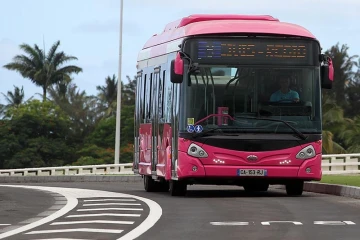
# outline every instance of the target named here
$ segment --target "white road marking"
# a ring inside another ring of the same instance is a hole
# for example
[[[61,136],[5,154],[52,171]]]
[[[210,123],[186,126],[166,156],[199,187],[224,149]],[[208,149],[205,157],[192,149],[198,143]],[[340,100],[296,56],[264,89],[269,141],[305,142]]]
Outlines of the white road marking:
[[[314,221],[314,224],[317,225],[355,225],[355,223],[351,221]]]
[[[9,231],[4,233],[0,234],[0,239],[24,232],[52,221],[64,215],[75,208],[78,203],[78,199],[85,198],[92,198],[95,196],[100,196],[106,198],[133,198],[143,202],[148,205],[149,209],[149,213],[146,219],[140,223],[140,225],[135,228],[121,237],[116,240],[131,240],[135,239],[140,236],[154,226],[155,224],[160,218],[162,214],[162,209],[159,204],[152,200],[134,195],[119,193],[105,191],[74,188],[47,187],[41,186],[13,185],[8,185],[0,185],[0,187],[8,187],[41,190],[53,192],[61,195],[65,197],[68,203],[61,209],[51,215],[29,224]]]
[[[224,226],[228,225],[231,226],[240,226],[249,225],[249,222],[210,222],[211,225],[215,225]]]
[[[140,214],[118,214],[108,213],[110,214],[104,213],[100,213],[102,214],[87,214],[71,215],[67,216],[67,218],[82,217],[92,217],[105,216],[109,216],[126,217],[139,217],[142,215]]]
[[[84,200],[84,202],[98,202],[113,201],[126,201],[124,202],[129,201],[137,201],[134,199],[122,199],[116,198],[118,199],[96,199]]]
[[[83,206],[105,206],[118,205],[125,206],[123,205],[130,206],[139,206],[142,204],[138,203],[97,203],[95,204],[83,204]]]
[[[350,221],[314,221],[314,224],[317,225],[356,225],[354,222]],[[249,222],[237,222],[233,221],[235,222],[210,222],[211,225],[224,226],[245,226],[249,225]],[[265,226],[263,225],[269,226],[273,223],[291,223],[295,225],[302,225],[304,224],[298,221],[264,221],[266,222],[261,222],[261,225]],[[255,226],[255,222],[251,222],[254,224]]]
[[[295,225],[304,225],[300,222],[294,221],[264,221],[266,222],[261,222],[262,225],[266,225],[270,226],[270,223],[293,223]]]
[[[31,239],[34,240],[92,240],[90,239],[82,239],[68,238],[47,238],[45,239]]]
[[[87,221],[73,221],[59,222],[55,222],[49,225],[63,225],[80,224],[96,223],[113,224],[132,224],[135,222],[129,221],[116,221],[98,220],[91,220]]]
[[[356,225],[354,222],[350,221],[342,221],[345,223],[349,225]]]
[[[77,206],[78,202],[77,198],[70,194],[65,191],[64,192],[64,196],[65,196],[67,200],[67,204],[62,208],[54,213],[35,222],[30,223],[26,225],[0,234],[0,239],[1,239],[20,233],[31,229],[42,225],[54,220],[66,214],[70,211]],[[45,190],[50,188],[48,188],[31,186],[13,185],[0,185],[0,186],[7,187],[11,187],[24,188],[40,190],[44,189]]]
[[[117,211],[115,210],[122,211],[143,211],[143,209],[141,208],[95,208],[93,209],[78,209],[77,211],[81,212],[92,211]]]
[[[41,234],[56,233],[60,233],[77,232],[87,232],[106,233],[115,233],[119,234],[119,233],[123,232],[123,230],[111,229],[103,229],[85,228],[79,228],[77,229],[62,229],[50,230],[46,230],[34,231],[26,233],[27,234]]]
[[[8,226],[12,224],[10,224],[0,224],[0,226]]]

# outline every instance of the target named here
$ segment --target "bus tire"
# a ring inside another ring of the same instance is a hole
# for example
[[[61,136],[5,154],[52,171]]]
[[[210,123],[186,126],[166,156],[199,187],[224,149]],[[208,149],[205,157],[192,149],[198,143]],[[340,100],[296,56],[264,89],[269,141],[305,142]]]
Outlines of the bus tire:
[[[178,181],[170,180],[170,192],[171,196],[185,196],[187,191],[187,184],[181,181]]]
[[[144,175],[144,187],[145,191],[149,192],[153,192],[157,191],[157,187],[158,188],[156,183],[152,178],[151,176]]]
[[[286,184],[286,189],[287,195],[292,196],[301,196],[303,192],[304,184],[304,182],[302,181],[295,181],[297,182],[293,182]]]

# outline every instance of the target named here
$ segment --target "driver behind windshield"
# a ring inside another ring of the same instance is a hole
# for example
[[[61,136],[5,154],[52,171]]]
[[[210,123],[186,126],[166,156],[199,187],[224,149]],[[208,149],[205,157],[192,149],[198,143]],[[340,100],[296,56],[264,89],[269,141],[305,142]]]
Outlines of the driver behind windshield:
[[[296,91],[292,90],[289,88],[290,82],[290,78],[287,76],[280,76],[279,80],[280,88],[279,90],[275,92],[271,95],[270,100],[271,102],[286,101],[286,100],[295,102],[299,102],[299,95]]]

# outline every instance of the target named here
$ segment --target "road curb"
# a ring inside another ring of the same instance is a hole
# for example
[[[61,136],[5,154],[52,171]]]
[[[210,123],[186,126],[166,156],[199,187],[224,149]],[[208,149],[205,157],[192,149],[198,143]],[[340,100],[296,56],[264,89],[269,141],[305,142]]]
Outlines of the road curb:
[[[57,182],[138,182],[142,181],[141,176],[137,175],[132,176],[132,175],[126,176],[128,175],[120,176],[98,175],[77,175],[71,176],[72,175],[68,176],[0,176],[0,183],[34,183]]]
[[[315,193],[331,195],[347,197],[351,198],[360,199],[360,187],[351,186],[345,185],[332,184],[313,182],[305,182],[304,185],[304,192],[311,192]],[[284,190],[286,186],[280,185],[278,185],[274,188]]]
[[[341,196],[353,198],[360,199],[360,187],[351,186],[345,185],[330,184],[322,183],[321,183],[308,182],[304,183],[304,191],[332,195]]]

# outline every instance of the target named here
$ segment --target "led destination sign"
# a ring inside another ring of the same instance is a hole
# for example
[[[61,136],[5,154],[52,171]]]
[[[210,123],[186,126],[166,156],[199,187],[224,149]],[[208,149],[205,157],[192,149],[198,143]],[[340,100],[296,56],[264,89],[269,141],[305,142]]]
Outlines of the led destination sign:
[[[234,64],[281,64],[310,65],[314,63],[313,43],[308,41],[295,40],[261,39],[202,39],[200,40],[195,40],[192,44],[191,50],[193,58],[196,62],[203,63],[214,63],[214,62]]]

